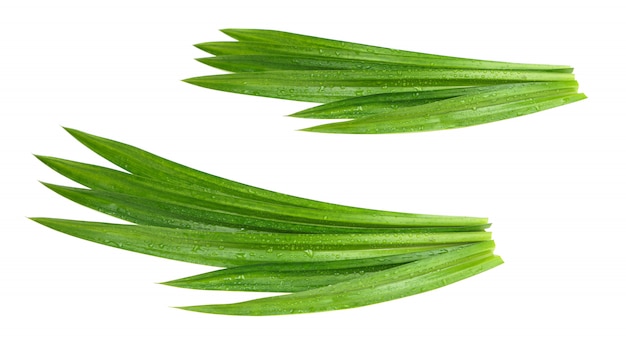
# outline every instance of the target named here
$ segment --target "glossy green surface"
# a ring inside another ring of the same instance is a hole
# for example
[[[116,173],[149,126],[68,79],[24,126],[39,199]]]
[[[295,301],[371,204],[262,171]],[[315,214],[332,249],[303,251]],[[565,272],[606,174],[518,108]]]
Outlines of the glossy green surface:
[[[583,93],[552,91],[541,94],[536,94],[525,99],[490,105],[477,106],[449,111],[410,115],[405,114],[405,118],[400,119],[380,116],[363,118],[347,122],[335,123],[318,126],[302,130],[307,131],[331,133],[370,134],[398,133],[428,131],[459,128],[493,122],[529,114],[575,102],[587,98]],[[458,96],[449,100],[460,100]],[[425,110],[428,108],[419,108]]]
[[[214,57],[197,58],[198,61],[207,65],[230,72],[255,72],[285,70],[350,70],[355,69],[378,70],[388,70],[409,69],[413,67],[409,65],[380,62],[355,60],[339,58],[330,58],[307,55],[279,54],[250,54],[246,55],[222,55]]]
[[[234,315],[276,315],[317,312],[351,308],[383,302],[429,291],[481,273],[502,263],[501,258],[492,254],[493,246],[491,242],[485,242],[447,253],[405,264],[327,286],[295,293],[270,297],[230,304],[207,305],[182,307],[186,310],[208,313]]]
[[[578,87],[578,83],[574,81],[567,82],[539,82],[515,84],[504,84],[489,86],[470,87],[417,92],[384,93],[380,94],[358,97],[327,103],[292,114],[292,117],[330,119],[357,119],[370,117],[393,118],[399,118],[404,115],[413,116],[417,113],[432,114],[443,110],[450,111],[465,103],[470,104],[472,108],[478,105],[489,104],[500,98],[507,96],[506,100],[510,100],[509,95],[519,94],[520,90],[526,90],[526,93],[557,89],[562,89],[568,92]],[[448,101],[422,108],[414,108],[418,106],[456,97],[464,97],[456,101]],[[480,98],[484,99],[483,103],[476,101]]]
[[[33,218],[33,220],[52,229],[86,240],[122,249],[164,258],[206,265],[226,267],[266,262],[309,262],[378,257],[433,249],[434,244],[452,244],[456,239],[460,243],[489,240],[489,236],[465,237],[461,239],[447,238],[440,241],[436,239],[429,240],[418,239],[414,242],[409,242],[413,235],[398,235],[391,238],[389,234],[375,235],[302,235],[267,233],[241,233],[213,232],[194,229],[168,228],[151,226],[115,224],[47,218]],[[458,234],[472,234],[481,232],[457,233]],[[370,243],[378,241],[382,239],[383,243]]]
[[[467,246],[467,244],[454,244],[450,245],[439,245],[432,249],[412,253],[372,258],[309,263],[294,263],[260,264],[223,269],[163,283],[167,285],[185,288],[208,290],[246,291],[269,292],[297,292],[326,286],[397,266],[411,262],[450,252]]]
[[[196,289],[280,292],[294,292],[279,298],[263,299],[233,305],[209,305],[185,308],[189,310],[226,314],[261,315],[325,311],[365,305],[389,300],[445,285],[499,264],[500,260],[491,253],[494,247],[486,218],[428,215],[374,210],[338,205],[305,199],[256,188],[191,169],[131,146],[70,129],[66,129],[78,140],[127,172],[48,156],[36,156],[42,162],[62,175],[84,186],[79,188],[43,183],[51,190],[77,203],[136,224],[115,224],[51,218],[31,218],[44,226],[81,239],[124,250],[185,262],[227,268],[221,270],[164,283],[173,286]],[[368,287],[369,293],[357,291],[356,287]],[[424,275],[419,282],[413,278]]]
[[[311,127],[303,131],[324,133],[371,134],[417,132],[458,128],[507,119],[566,104],[586,98],[583,94],[578,94],[573,68],[561,65],[530,64],[462,58],[399,50],[271,30],[245,29],[225,29],[224,33],[238,41],[205,42],[195,46],[216,56],[199,59],[202,63],[235,73],[189,78],[186,82],[202,87],[235,93],[324,104],[294,113],[292,117],[331,119],[356,119],[350,121]],[[540,97],[547,97],[546,93],[539,91],[527,95],[527,99],[537,101],[530,107],[518,96],[505,94],[517,89],[505,89],[507,85],[542,84],[556,83],[570,88],[560,90],[564,95],[561,101],[544,102]],[[471,113],[457,107],[460,102],[474,100],[476,94],[491,92],[496,87],[501,87],[508,103],[516,103],[516,109],[510,106],[497,112],[497,103],[474,103]],[[450,113],[442,117],[442,109]]]
[[[458,68],[505,69],[524,70],[571,70],[571,67],[563,65],[526,64],[507,62],[479,60],[414,52],[367,45],[350,42],[334,40],[273,30],[253,29],[225,29],[221,31],[244,44],[251,43],[269,43],[265,48],[270,51],[278,46],[304,48],[319,56],[340,57],[379,61],[386,61],[433,67]]]
[[[426,131],[468,126],[510,118],[532,113],[566,104],[576,100],[584,99],[585,95],[577,93],[578,86],[577,82],[537,82],[531,83],[512,84],[497,86],[479,93],[454,97],[427,104],[402,108],[392,112],[368,115],[354,120],[328,124],[306,129],[308,131],[343,133],[384,133]]]
[[[353,223],[352,219],[365,219],[372,223],[394,227],[410,226],[414,227],[431,226],[481,226],[488,223],[487,218],[431,215],[384,211],[346,206],[306,199],[274,192],[243,184],[205,173],[173,162],[132,146],[71,129],[65,129],[83,144],[109,161],[132,174],[128,175],[111,169],[42,156],[38,156],[42,161],[63,175],[86,186],[125,194],[168,201],[172,200],[206,208],[206,201],[221,205],[222,211],[236,210],[239,214],[245,208],[246,212],[264,210],[263,217],[267,218],[281,204],[282,209],[292,215],[302,212],[306,214],[317,215],[317,219],[326,225],[334,219],[342,216]]]
[[[471,86],[479,86],[508,83],[547,81],[571,81],[575,79],[572,74],[547,72],[469,69],[407,69],[405,70],[293,70],[224,74],[185,79],[188,83],[207,88],[236,93],[300,101],[322,103],[366,95],[397,92],[412,92]]]

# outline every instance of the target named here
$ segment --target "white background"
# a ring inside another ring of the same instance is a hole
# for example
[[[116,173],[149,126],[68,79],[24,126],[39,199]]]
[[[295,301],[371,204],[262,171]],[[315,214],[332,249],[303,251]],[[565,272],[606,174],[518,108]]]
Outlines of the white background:
[[[375,1],[174,1],[2,1],[0,4],[0,158],[2,163],[0,221],[0,356],[245,355],[335,355],[504,356],[549,355],[624,356],[626,281],[624,218],[626,167],[623,40],[625,8],[617,1]],[[190,166],[252,185],[319,200],[373,208],[424,213],[488,216],[504,265],[473,278],[424,294],[363,308],[326,313],[272,317],[231,317],[192,313],[168,307],[250,299],[250,294],[183,290],[153,283],[207,271],[205,267],[140,255],[90,243],[49,230],[26,219],[31,215],[106,221],[114,220],[62,199],[37,182],[69,183],[32,157],[36,153],[101,164],[105,163],[65,133],[62,125],[128,143]],[[185,78],[219,72],[192,60],[204,54],[192,44],[228,39],[217,30],[230,27],[268,28],[423,52],[497,60],[573,65],[587,100],[529,116],[471,128],[430,133],[374,136],[327,135],[294,131],[316,122],[284,117],[310,104],[244,96],[202,89],[180,81]]]

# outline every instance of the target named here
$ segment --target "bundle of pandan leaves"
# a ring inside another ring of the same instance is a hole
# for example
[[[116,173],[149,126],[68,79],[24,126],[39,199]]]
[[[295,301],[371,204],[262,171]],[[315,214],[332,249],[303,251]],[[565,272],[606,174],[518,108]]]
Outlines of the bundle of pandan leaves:
[[[243,315],[273,315],[324,311],[356,307],[390,300],[431,290],[472,276],[501,264],[502,260],[493,253],[494,245],[486,218],[412,214],[351,207],[306,199],[257,188],[198,171],[165,159],[132,146],[67,128],[69,133],[90,149],[122,169],[118,170],[46,156],[37,156],[43,163],[85,188],[68,187],[45,183],[53,191],[77,203],[134,224],[117,224],[49,218],[32,218],[38,223],[79,238],[122,249],[187,262],[223,268],[199,275],[164,283],[182,288],[289,293],[239,303],[193,306],[182,309],[209,313]]]
[[[464,127],[492,122],[533,113],[585,99],[585,95],[578,92],[578,85],[571,66],[559,65],[527,64],[469,59],[398,50],[270,30],[240,29],[221,30],[237,41],[201,43],[195,46],[215,56],[198,59],[201,63],[235,73],[189,78],[187,82],[203,87],[237,93],[324,104],[295,113],[293,117],[350,120],[314,126],[303,130],[328,133],[373,134],[429,131]]]

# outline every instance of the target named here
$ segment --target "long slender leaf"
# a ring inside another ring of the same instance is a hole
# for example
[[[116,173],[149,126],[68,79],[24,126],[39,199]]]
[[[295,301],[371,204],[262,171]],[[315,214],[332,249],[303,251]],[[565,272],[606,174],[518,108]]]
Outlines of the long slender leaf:
[[[342,50],[347,52],[351,58],[394,61],[403,63],[436,66],[448,68],[472,68],[495,69],[536,70],[569,70],[569,66],[559,65],[525,64],[507,62],[489,61],[429,54],[416,52],[398,50],[349,42],[333,40],[273,30],[245,29],[225,29],[221,31],[233,38],[242,42],[263,43],[268,43],[267,47],[269,51],[276,46],[291,46],[310,49],[320,55],[334,56],[339,57]]]
[[[466,246],[465,244],[447,247],[441,247],[430,250],[412,253],[373,258],[309,263],[291,263],[250,265],[219,270],[167,282],[162,284],[183,288],[207,290],[250,291],[265,292],[297,292],[326,286],[383,270],[403,264],[431,257],[440,254],[445,254]]]
[[[407,217],[379,216],[366,212],[347,212],[300,207],[296,208],[289,206],[214,193],[210,194],[181,185],[174,185],[97,166],[49,157],[38,156],[40,160],[61,174],[85,186],[104,191],[124,194],[116,204],[120,210],[124,205],[124,201],[128,201],[126,205],[142,204],[146,206],[162,206],[171,211],[173,216],[192,210],[199,213],[191,215],[192,220],[196,221],[203,218],[203,212],[206,212],[207,218],[222,213],[241,217],[241,223],[257,218],[266,221],[275,220],[279,223],[284,222],[314,224],[326,226],[338,226],[372,228],[376,227],[405,228],[415,228],[429,226],[456,226],[458,222],[452,222],[446,217],[419,215]],[[64,188],[47,185],[58,193],[67,192]],[[74,195],[84,191],[72,190]],[[105,203],[105,210],[110,205]]]
[[[539,92],[547,89],[572,88],[577,88],[579,84],[575,81],[568,82],[541,82],[510,84],[504,84],[489,86],[472,87],[415,92],[385,93],[351,98],[327,103],[292,114],[292,117],[331,119],[347,119],[352,118],[357,119],[379,115],[386,118],[398,118],[404,113],[414,117],[418,109],[413,107],[455,97],[465,96],[473,101],[478,99],[477,95],[484,94],[483,98],[492,101],[496,98],[488,94],[506,90],[532,89],[534,86]],[[449,110],[455,109],[454,105],[463,104],[447,100],[443,106],[429,105],[425,111],[429,114],[442,111],[442,109]]]
[[[230,304],[190,306],[181,309],[199,312],[234,315],[275,315],[317,312],[351,308],[387,301],[420,293],[438,288],[480,273],[501,264],[502,260],[492,254],[492,246],[488,242],[484,245],[477,244],[445,254],[402,265],[328,286],[285,295],[276,296]]]
[[[513,102],[481,107],[477,106],[471,109],[460,109],[455,111],[430,114],[417,115],[412,118],[401,119],[393,118],[363,118],[346,122],[334,123],[303,129],[305,131],[333,133],[370,134],[415,132],[450,129],[464,127],[498,121],[529,114],[575,102],[587,98],[583,93],[565,93],[551,96],[543,96],[530,98]],[[449,99],[450,100],[460,99],[460,97]]]
[[[238,232],[242,231],[304,233],[310,234],[325,233],[416,233],[439,232],[472,232],[487,229],[490,225],[461,226],[393,227],[379,227],[339,226],[305,223],[259,217],[244,216],[234,213],[207,209],[197,206],[175,203],[118,193],[99,190],[88,190],[45,183],[43,184],[58,194],[75,202],[103,213],[137,224],[151,225],[164,227],[198,229],[222,232]]]
[[[137,224],[176,228],[197,229],[216,231],[244,231],[307,233],[321,233],[358,232],[359,229],[326,226],[243,216],[233,213],[205,209],[201,207],[186,205],[112,192],[67,187],[50,184],[44,184],[49,188],[62,196],[82,205],[112,216]]]
[[[148,177],[160,181],[176,185],[181,184],[201,190],[212,190],[221,192],[234,196],[301,207],[316,208],[316,209],[376,215],[383,217],[402,217],[410,219],[418,218],[422,215],[406,213],[376,210],[352,207],[316,201],[278,193],[243,184],[212,175],[184,166],[129,145],[92,135],[72,129],[66,129],[69,133],[86,146],[101,156],[125,170],[136,175]],[[440,220],[447,220],[447,226],[462,226],[485,225],[489,221],[485,218],[454,216],[443,216],[423,215],[425,217],[436,217]]]
[[[303,236],[298,237],[303,242],[296,242],[293,234],[251,233],[242,233],[238,234],[215,232],[191,229],[177,229],[160,227],[101,223],[49,218],[31,218],[36,222],[58,231],[86,240],[122,249],[159,257],[212,266],[227,267],[272,262],[276,263],[291,262],[311,262],[369,258],[431,250],[436,241],[405,246],[378,247],[373,244],[356,245],[351,243],[342,245],[331,244],[333,237],[341,240],[341,235],[329,235],[326,242],[322,241],[316,244],[309,244],[310,240],[318,239],[321,235]],[[344,242],[355,240],[352,235],[344,236]],[[461,243],[443,243],[452,245]]]
[[[489,225],[469,226],[428,226],[424,227],[366,226],[338,226],[308,223],[259,217],[245,216],[235,213],[207,209],[197,206],[170,202],[98,190],[90,190],[61,186],[45,183],[47,187],[62,196],[82,205],[98,211],[133,223],[163,227],[210,230],[220,232],[239,232],[244,231],[318,234],[329,233],[374,233],[395,234],[411,233],[416,234],[456,232],[483,232]]]
[[[417,122],[416,127],[424,126],[430,123],[436,123],[445,120],[446,116],[453,117],[461,113],[467,113],[468,117],[478,115],[490,108],[500,108],[500,105],[512,109],[522,106],[529,101],[535,101],[554,96],[564,96],[576,93],[578,86],[577,82],[550,82],[518,83],[489,87],[492,88],[473,94],[454,97],[418,106],[400,108],[392,113],[375,114],[361,117],[355,120],[347,122],[327,124],[333,130],[345,126],[349,123],[357,128],[366,126],[380,130],[389,127],[395,127],[398,132],[403,132],[402,126],[406,123]],[[323,125],[311,130],[316,132],[318,128],[327,130]]]
[[[320,70],[314,71],[300,70],[226,74],[191,78],[184,81],[202,87],[243,94],[310,102],[326,102],[360,96],[384,93],[443,89],[449,87],[479,86],[496,84],[543,81],[571,81],[575,79],[572,74],[529,71],[425,69],[409,70]]]
[[[270,43],[250,41],[242,42],[208,42],[197,44],[197,48],[217,56],[199,59],[202,63],[233,72],[251,72],[272,70],[287,70],[352,69],[374,69],[385,70],[419,68],[474,69],[525,70],[559,73],[572,73],[572,68],[567,66],[550,66],[507,63],[491,63],[485,67],[483,61],[451,59],[442,55],[435,59],[426,57],[422,58],[380,54],[374,55],[370,52],[361,52],[339,48],[316,47],[304,45],[298,46],[279,43]]]
[[[369,212],[347,212],[280,205],[280,204],[229,196],[218,193],[209,194],[189,187],[171,184],[133,175],[102,167],[49,157],[38,156],[40,160],[61,174],[79,183],[91,188],[134,196],[132,200],[138,203],[148,200],[148,205],[157,204],[171,204],[178,208],[172,209],[175,213],[181,207],[186,207],[201,211],[205,211],[209,214],[223,212],[230,213],[243,217],[263,218],[267,220],[274,220],[316,224],[328,226],[375,227],[387,227],[396,228],[403,227],[412,228],[428,226],[451,226],[463,225],[459,220],[451,221],[449,217],[444,217],[428,215],[417,215],[401,217],[373,215]]]
[[[302,55],[253,54],[254,55],[225,55],[214,57],[197,58],[198,61],[212,67],[232,72],[257,72],[283,70],[350,70],[357,69],[380,70],[397,70],[414,68],[413,66],[402,64],[388,63],[319,57]]]

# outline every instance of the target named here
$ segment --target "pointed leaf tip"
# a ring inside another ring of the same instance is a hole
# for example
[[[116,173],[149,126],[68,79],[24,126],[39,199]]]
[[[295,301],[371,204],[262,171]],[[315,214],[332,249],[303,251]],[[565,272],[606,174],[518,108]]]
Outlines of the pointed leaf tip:
[[[233,35],[235,35],[243,29],[233,28],[226,28],[224,29],[220,29],[219,31],[228,36],[234,38]]]
[[[196,312],[200,312],[202,311],[198,309],[198,306],[173,306],[172,308],[188,311]]]
[[[326,128],[323,128],[324,125],[318,125],[320,126],[316,126],[300,129],[298,131],[308,132],[321,133],[340,134],[343,132],[334,131]]]
[[[97,139],[97,138],[101,139],[102,138],[96,136],[76,129],[64,127],[64,128],[70,135],[83,144],[86,145],[86,141],[90,139]]]
[[[189,288],[184,285],[185,284],[180,284],[178,280],[171,280],[173,281],[160,282],[156,284],[172,287],[179,288]]]
[[[45,160],[50,157],[49,156],[36,154],[32,154],[35,158],[45,163]]]
[[[50,228],[54,228],[51,226],[54,222],[54,219],[50,218],[38,217],[26,217],[29,219],[37,223]]]
[[[64,130],[73,136],[82,134],[86,134],[83,132],[79,131],[79,130],[67,127],[62,127]]]
[[[202,82],[201,77],[193,77],[191,78],[183,79],[182,81],[190,84],[198,86],[202,86],[201,84]]]

